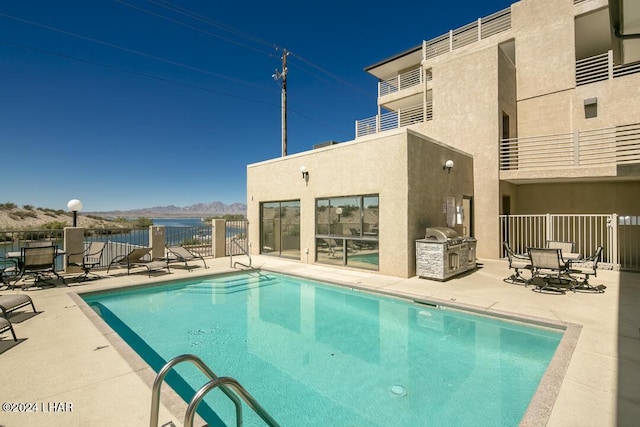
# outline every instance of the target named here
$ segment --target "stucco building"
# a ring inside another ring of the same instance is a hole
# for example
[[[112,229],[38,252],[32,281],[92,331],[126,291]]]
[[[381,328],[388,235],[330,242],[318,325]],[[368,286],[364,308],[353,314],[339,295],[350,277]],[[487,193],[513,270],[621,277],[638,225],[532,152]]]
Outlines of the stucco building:
[[[615,37],[606,0],[521,0],[502,10],[370,66],[365,70],[378,78],[378,113],[373,117],[356,121],[356,138],[352,141],[247,166],[248,214],[252,252],[287,256],[304,261],[339,264],[407,277],[415,274],[415,240],[424,237],[425,226],[452,226],[459,234],[477,237],[477,257],[499,258],[502,240],[515,240],[517,245],[533,244],[521,237],[510,217],[553,214],[576,216],[610,214],[594,219],[610,230],[620,224],[631,226],[621,235],[633,242],[640,224],[640,63],[617,64],[614,60]],[[565,237],[578,241],[585,253],[595,245],[606,245],[606,259],[615,264],[622,253],[623,238],[615,233],[586,241],[601,225],[589,224]],[[553,226],[526,225],[527,233],[550,237]],[[443,163],[449,159],[455,162],[451,171],[443,171]],[[309,174],[292,181],[303,165]],[[451,210],[460,213],[451,224]]]

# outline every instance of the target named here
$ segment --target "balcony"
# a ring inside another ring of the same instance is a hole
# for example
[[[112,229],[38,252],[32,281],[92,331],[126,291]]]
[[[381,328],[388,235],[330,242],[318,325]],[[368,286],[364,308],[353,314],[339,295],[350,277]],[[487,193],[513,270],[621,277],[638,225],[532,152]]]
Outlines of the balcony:
[[[576,61],[576,86],[579,86],[601,81],[622,77],[627,75],[640,72],[640,62],[624,65],[614,65],[613,60],[613,51],[609,50],[608,52],[582,59]]]
[[[499,163],[501,179],[514,182],[530,179],[559,178],[609,177],[640,176],[640,123],[615,127],[561,134],[500,140],[500,159]]]
[[[378,115],[365,119],[356,121],[356,138],[365,136],[388,130],[395,129],[408,126],[416,123],[420,123],[433,118],[432,103],[428,102],[425,109],[422,104]]]
[[[423,59],[427,60],[484,39],[507,30],[511,28],[511,11],[509,7],[500,11],[457,29],[451,30],[446,34],[427,41],[423,41]]]
[[[378,96],[380,97],[388,95],[423,84],[423,73],[421,67],[416,68],[407,72],[399,74],[395,78],[380,81],[378,85]],[[426,73],[424,80],[431,81],[431,73]]]

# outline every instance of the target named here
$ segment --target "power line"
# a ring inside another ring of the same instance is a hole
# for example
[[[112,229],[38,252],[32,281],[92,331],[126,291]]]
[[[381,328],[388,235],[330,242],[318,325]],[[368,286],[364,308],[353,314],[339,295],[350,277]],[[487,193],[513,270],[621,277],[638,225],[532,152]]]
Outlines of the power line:
[[[30,25],[42,28],[94,43],[98,44],[129,53],[156,60],[162,62],[197,72],[232,81],[256,86],[256,83],[246,81],[229,76],[213,72],[161,57],[136,50],[125,47],[101,40],[81,35],[57,28],[24,19],[10,15],[0,13],[0,16],[18,21]]]
[[[181,86],[204,91],[215,94],[229,97],[260,104],[267,105],[273,107],[280,108],[279,105],[254,99],[236,95],[211,89],[186,83],[180,82],[162,77],[130,70],[114,66],[76,57],[31,46],[19,44],[3,40],[0,40],[0,43],[10,46],[29,50],[74,61],[97,66],[107,69],[126,73],[142,77],[156,80]]]
[[[247,45],[220,35],[206,31],[202,29],[185,23],[177,20],[157,13],[141,7],[130,4],[122,0],[112,0],[121,4],[131,8],[156,17],[172,22],[176,24],[193,30],[222,40],[257,52],[268,56],[272,56],[272,54],[255,48],[251,46]]]
[[[167,83],[214,94],[277,108],[281,108],[281,106],[276,104],[255,99],[232,94],[194,85],[173,80],[159,76],[139,72],[76,57],[31,46],[11,42],[0,39],[0,43],[9,46],[29,50],[40,53],[100,67],[107,69]],[[351,138],[351,135],[328,124],[291,109],[290,112],[307,120],[315,123]]]

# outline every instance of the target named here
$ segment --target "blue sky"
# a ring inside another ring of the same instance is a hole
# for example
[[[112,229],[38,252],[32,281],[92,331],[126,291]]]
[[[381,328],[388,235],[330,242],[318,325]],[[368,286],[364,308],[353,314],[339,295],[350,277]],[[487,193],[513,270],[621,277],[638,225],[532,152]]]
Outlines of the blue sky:
[[[280,84],[271,77],[281,66],[281,49],[288,48],[288,154],[310,150],[314,144],[330,140],[347,141],[354,138],[355,121],[376,115],[377,81],[362,69],[470,22],[510,6],[507,0],[442,2],[438,1],[410,2],[402,5],[391,2],[335,0],[316,2],[296,1],[130,0],[20,0],[0,3],[0,135],[4,184],[0,201],[65,210],[68,199],[82,199],[85,211],[121,210],[168,205],[185,206],[201,202],[246,202],[246,165],[281,156]]]

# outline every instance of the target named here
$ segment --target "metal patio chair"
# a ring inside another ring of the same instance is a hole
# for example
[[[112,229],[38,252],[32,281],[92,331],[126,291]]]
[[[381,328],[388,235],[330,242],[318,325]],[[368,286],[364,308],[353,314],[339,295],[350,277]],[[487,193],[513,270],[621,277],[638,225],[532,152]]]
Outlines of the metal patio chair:
[[[68,255],[67,260],[67,266],[74,266],[82,269],[84,273],[72,278],[73,280],[82,279],[84,280],[89,279],[89,275],[93,275],[96,279],[101,277],[99,275],[91,271],[100,265],[102,257],[106,244],[106,242],[92,241],[83,252]]]

